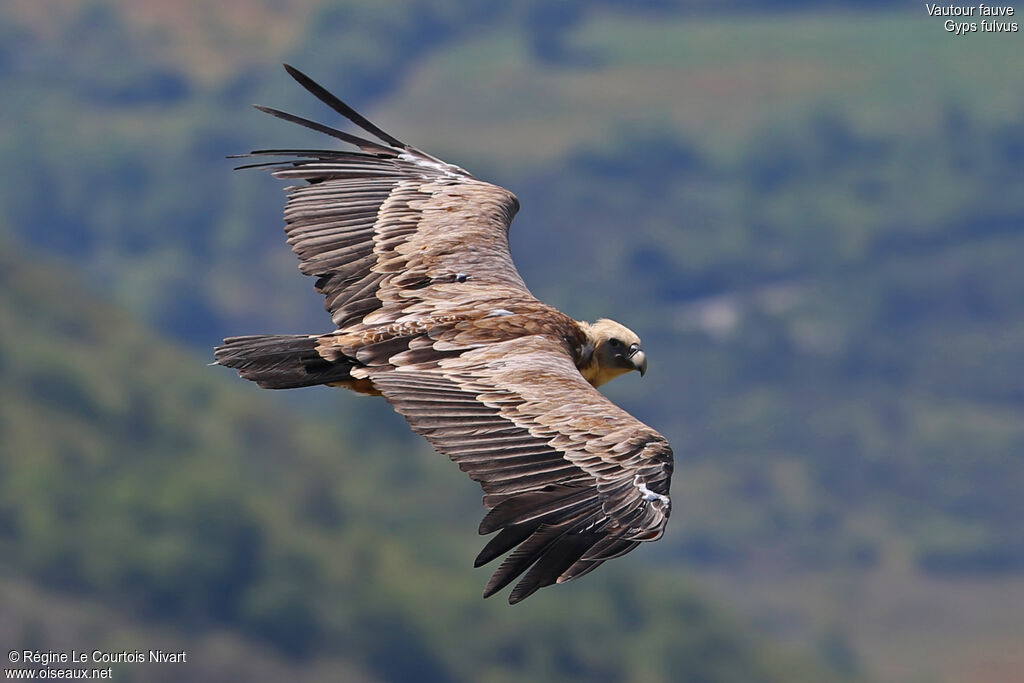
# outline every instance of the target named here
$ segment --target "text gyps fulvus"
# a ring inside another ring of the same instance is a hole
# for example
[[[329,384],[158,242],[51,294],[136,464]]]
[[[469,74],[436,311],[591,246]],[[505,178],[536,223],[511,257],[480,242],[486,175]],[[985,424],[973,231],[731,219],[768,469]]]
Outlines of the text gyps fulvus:
[[[360,152],[316,150],[262,150],[251,153],[289,158],[264,164],[278,178],[307,182],[290,188],[285,212],[287,240],[301,261],[300,272],[314,277],[337,329],[321,335],[264,335],[227,338],[216,350],[216,361],[265,388],[280,389],[326,384],[384,397],[430,443],[482,486],[487,513],[479,526],[481,535],[496,532],[475,560],[478,567],[510,551],[487,584],[485,598],[523,575],[508,599],[515,604],[542,587],[578,578],[606,561],[662,536],[670,511],[671,449],[665,438],[612,403],[594,388],[622,374],[647,367],[638,335],[612,320],[582,323],[532,297],[512,262],[507,233],[519,203],[512,193],[416,149],[387,134],[298,70],[285,67],[305,89],[379,141],[372,141],[267,107],[260,110],[353,144]]]

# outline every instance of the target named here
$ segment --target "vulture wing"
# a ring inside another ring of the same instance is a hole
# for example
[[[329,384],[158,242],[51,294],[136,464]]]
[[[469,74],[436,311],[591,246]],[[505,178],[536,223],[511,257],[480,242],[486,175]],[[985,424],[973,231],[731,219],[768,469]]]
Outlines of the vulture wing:
[[[447,455],[482,486],[488,512],[478,528],[482,534],[497,532],[476,559],[478,567],[511,550],[485,588],[485,598],[524,574],[508,599],[514,604],[547,585],[569,581],[591,571],[604,561],[627,553],[642,542],[660,539],[670,513],[669,487],[673,455],[665,438],[608,400],[581,377],[564,343],[540,334],[471,348],[456,356],[445,355],[432,363],[420,354],[407,366],[402,355],[392,356],[388,364],[368,368],[368,376],[398,412],[439,451]]]
[[[250,156],[286,156],[292,158],[242,167],[268,167],[277,178],[308,181],[305,185],[290,187],[285,214],[288,241],[301,261],[300,271],[316,277],[316,289],[326,297],[326,307],[340,330],[355,324],[377,325],[420,313],[434,314],[479,299],[534,300],[516,270],[509,252],[507,232],[519,205],[515,196],[506,189],[475,179],[464,170],[415,149],[381,130],[304,74],[286,64],[287,71],[314,96],[379,140],[372,141],[284,112],[258,105],[261,111],[329,135],[360,148],[361,152],[318,150],[256,150]]]

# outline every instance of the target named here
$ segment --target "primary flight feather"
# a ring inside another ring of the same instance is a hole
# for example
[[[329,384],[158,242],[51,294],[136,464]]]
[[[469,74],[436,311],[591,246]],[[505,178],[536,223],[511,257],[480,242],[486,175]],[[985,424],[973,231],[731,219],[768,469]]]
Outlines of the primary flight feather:
[[[670,511],[671,448],[662,436],[609,401],[594,388],[634,369],[644,374],[648,363],[638,335],[615,321],[579,322],[532,296],[514,266],[508,247],[508,230],[519,204],[513,194],[406,144],[381,130],[304,74],[286,64],[287,72],[320,100],[377,140],[370,140],[264,106],[258,109],[354,145],[360,152],[319,150],[259,150],[250,154],[286,159],[249,165],[268,167],[276,177],[306,183],[288,188],[286,233],[304,274],[314,276],[337,330],[321,335],[258,335],[227,338],[216,350],[216,361],[265,388],[280,389],[327,384],[383,397],[423,436],[483,487],[486,512],[479,533],[495,533],[476,559],[477,567],[508,553],[484,589],[485,598],[519,578],[508,599],[514,604],[544,586],[576,579],[606,561],[662,536]]]

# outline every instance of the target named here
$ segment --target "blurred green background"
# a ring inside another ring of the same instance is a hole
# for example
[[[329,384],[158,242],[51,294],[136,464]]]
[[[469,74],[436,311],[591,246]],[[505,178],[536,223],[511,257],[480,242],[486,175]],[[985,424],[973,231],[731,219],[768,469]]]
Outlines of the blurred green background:
[[[0,645],[12,649],[186,649],[190,664],[115,666],[114,680],[393,681],[854,681],[1006,683],[1024,681],[1024,61],[1020,33],[953,36],[918,3],[655,0],[528,2],[257,0],[7,0],[0,9]],[[677,454],[672,523],[665,539],[517,606],[478,598],[487,574],[470,566],[478,547],[479,489],[380,403],[325,389],[270,394],[206,364],[223,335],[328,331],[329,318],[283,242],[280,184],[256,171],[234,173],[224,156],[256,148],[322,146],[330,141],[257,113],[253,101],[338,123],[279,68],[283,60],[308,72],[398,137],[515,191],[524,205],[512,232],[512,253],[535,294],[580,319],[611,316],[641,332],[651,360],[651,373],[618,381],[607,393],[670,438]]]

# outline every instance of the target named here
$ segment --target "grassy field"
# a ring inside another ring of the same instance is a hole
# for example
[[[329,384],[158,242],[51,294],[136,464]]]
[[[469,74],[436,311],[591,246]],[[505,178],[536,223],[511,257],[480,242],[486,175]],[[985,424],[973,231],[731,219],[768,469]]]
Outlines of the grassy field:
[[[868,571],[771,575],[747,573],[742,576],[707,573],[703,584],[770,635],[799,649],[807,646],[801,641],[808,628],[840,639],[851,652],[868,679],[888,683],[1021,683],[1024,679],[1024,650],[1020,634],[1024,632],[1024,578],[941,580],[922,577],[910,568],[896,563]]]
[[[571,37],[571,45],[597,60],[591,67],[564,67],[533,62],[521,36],[506,30],[458,44],[415,67],[403,88],[375,111],[382,121],[417,144],[482,162],[535,164],[577,147],[599,143],[626,129],[674,129],[726,154],[752,131],[819,109],[840,111],[868,130],[900,130],[932,123],[938,110],[947,103],[970,102],[971,108],[996,113],[1020,102],[1024,82],[1019,42],[1011,35],[952,36],[922,10],[918,12],[673,18],[653,21],[647,17],[599,17],[582,25]]]

